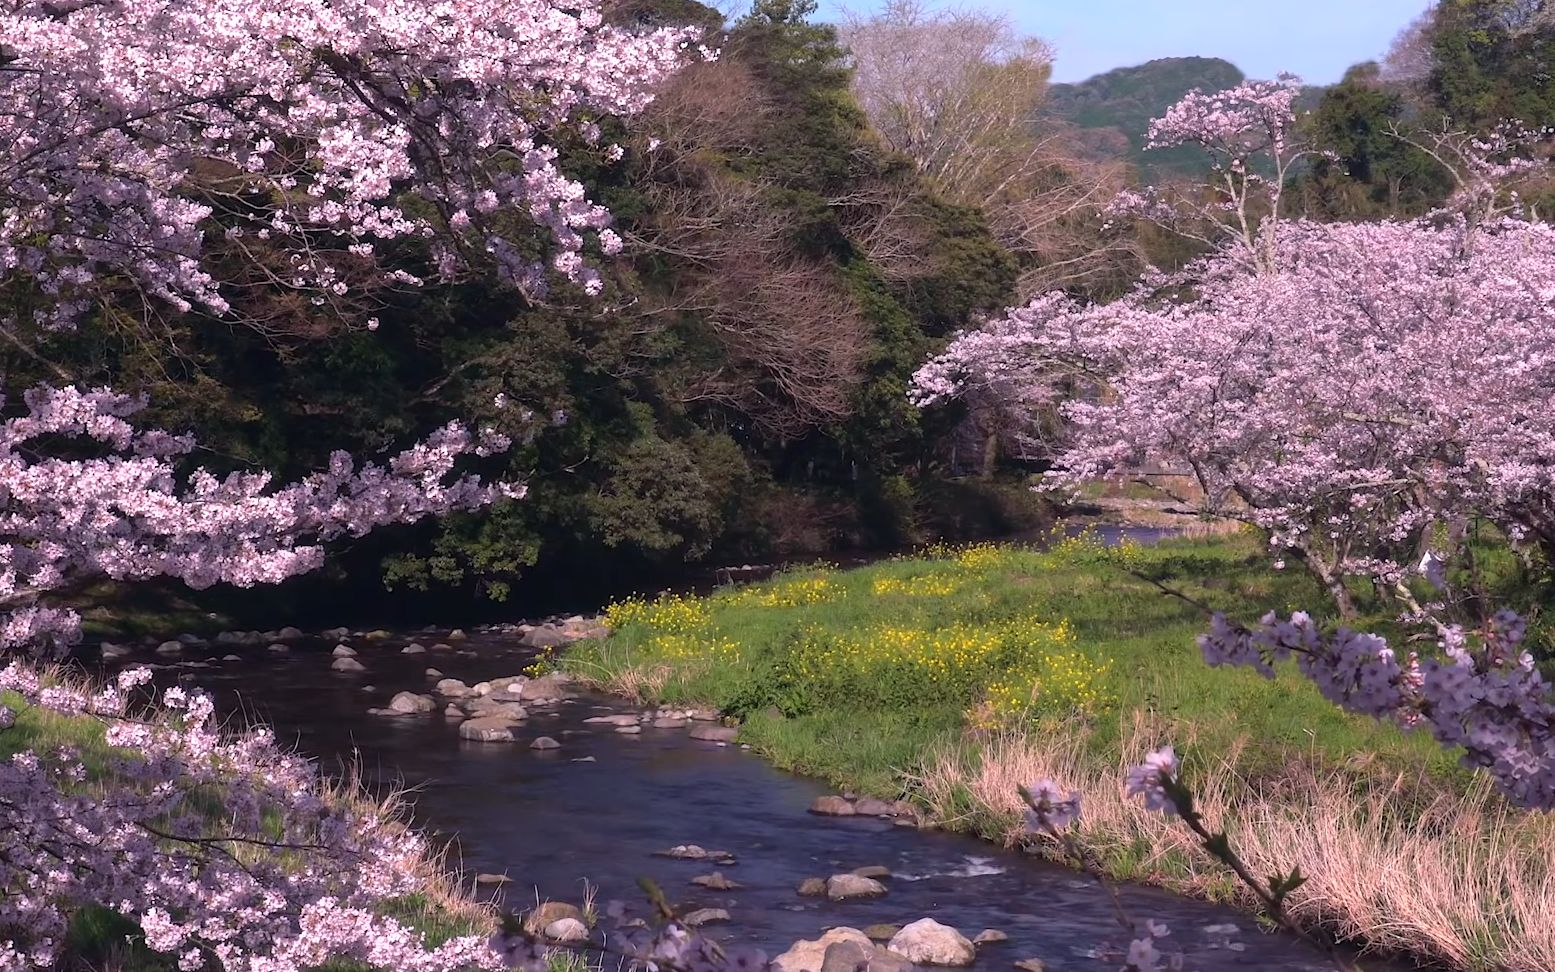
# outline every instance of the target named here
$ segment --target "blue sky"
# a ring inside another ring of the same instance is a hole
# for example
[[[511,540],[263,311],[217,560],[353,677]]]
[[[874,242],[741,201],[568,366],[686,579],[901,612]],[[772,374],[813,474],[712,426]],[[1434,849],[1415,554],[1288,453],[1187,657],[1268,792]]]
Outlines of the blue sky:
[[[1055,80],[1076,81],[1107,70],[1162,57],[1192,55],[1217,56],[1232,61],[1251,77],[1266,78],[1288,70],[1314,84],[1336,82],[1351,63],[1381,57],[1398,32],[1431,4],[1429,0],[1125,0],[967,0],[963,5],[1003,11],[1027,32],[1050,40],[1057,48]],[[880,5],[880,0],[820,0],[820,16],[833,19],[841,9],[864,13]]]

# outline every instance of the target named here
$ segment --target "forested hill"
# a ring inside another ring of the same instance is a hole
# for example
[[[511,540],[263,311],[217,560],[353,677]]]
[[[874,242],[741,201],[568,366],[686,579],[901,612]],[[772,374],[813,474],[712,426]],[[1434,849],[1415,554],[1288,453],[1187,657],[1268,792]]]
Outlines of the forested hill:
[[[1075,84],[1055,84],[1050,87],[1049,106],[1053,115],[1081,129],[1085,146],[1096,158],[1126,158],[1149,179],[1197,175],[1206,166],[1203,151],[1187,148],[1158,151],[1145,151],[1148,123],[1190,90],[1221,91],[1246,80],[1242,70],[1220,58],[1184,57],[1154,60],[1140,65],[1115,69]]]

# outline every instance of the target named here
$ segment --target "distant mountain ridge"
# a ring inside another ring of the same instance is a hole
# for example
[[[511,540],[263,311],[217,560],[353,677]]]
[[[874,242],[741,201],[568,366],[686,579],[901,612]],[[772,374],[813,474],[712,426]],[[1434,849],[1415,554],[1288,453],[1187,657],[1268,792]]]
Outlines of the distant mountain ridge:
[[[1208,165],[1206,154],[1191,148],[1145,151],[1146,131],[1150,121],[1195,88],[1211,93],[1234,87],[1247,78],[1239,68],[1224,59],[1193,56],[1158,59],[1140,65],[1115,69],[1077,83],[1051,85],[1048,105],[1053,115],[1079,130],[1082,152],[1100,158],[1123,157],[1137,166],[1147,180],[1200,175]]]

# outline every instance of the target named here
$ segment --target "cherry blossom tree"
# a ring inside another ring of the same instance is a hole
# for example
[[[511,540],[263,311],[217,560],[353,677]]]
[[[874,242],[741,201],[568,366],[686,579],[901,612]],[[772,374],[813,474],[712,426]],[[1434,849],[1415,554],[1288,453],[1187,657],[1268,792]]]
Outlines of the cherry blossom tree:
[[[607,26],[596,3],[553,0],[210,0],[196,4],[167,0],[13,0],[0,6],[0,280],[12,305],[0,322],[64,326],[83,315],[104,290],[129,284],[154,304],[229,313],[258,267],[265,282],[326,304],[377,278],[414,286],[426,275],[401,268],[374,271],[374,259],[390,241],[420,241],[430,245],[430,272],[448,276],[482,258],[531,293],[543,285],[546,267],[529,226],[541,227],[551,247],[549,268],[595,292],[601,284],[582,256],[588,233],[606,254],[620,248],[607,214],[558,164],[558,144],[570,139],[599,142],[601,121],[633,114],[650,102],[653,85],[675,69],[692,34],[672,27],[637,33]],[[210,255],[225,250],[241,270],[224,279]]]

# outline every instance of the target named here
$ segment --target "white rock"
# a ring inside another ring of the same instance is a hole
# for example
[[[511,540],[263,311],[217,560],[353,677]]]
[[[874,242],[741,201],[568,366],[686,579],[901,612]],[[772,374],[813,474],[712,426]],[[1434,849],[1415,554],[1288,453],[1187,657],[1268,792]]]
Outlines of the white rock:
[[[553,942],[564,944],[579,942],[587,939],[588,935],[587,927],[577,919],[569,917],[564,917],[548,924],[544,930],[544,937]]]
[[[938,922],[931,918],[924,918],[904,926],[889,942],[888,948],[917,964],[944,966],[968,966],[974,962],[976,955],[975,945],[956,929]]]

